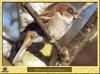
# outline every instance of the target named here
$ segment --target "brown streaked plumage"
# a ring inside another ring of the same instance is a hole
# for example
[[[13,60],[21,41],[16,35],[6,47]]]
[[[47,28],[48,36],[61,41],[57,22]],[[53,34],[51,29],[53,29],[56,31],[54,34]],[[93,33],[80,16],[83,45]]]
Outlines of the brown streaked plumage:
[[[55,40],[59,40],[66,32],[71,26],[72,24],[73,19],[78,17],[75,16],[77,15],[76,8],[71,6],[72,5],[63,4],[59,3],[57,4],[52,5],[52,7],[48,8],[45,12],[40,15],[40,16],[44,21],[46,25],[45,24],[45,28],[48,32],[50,36],[55,38]]]
[[[40,16],[44,21],[45,25],[45,29],[51,37],[52,37],[56,40],[59,40],[68,30],[72,25],[72,22],[74,18],[79,18],[79,16],[77,14],[76,8],[69,5],[61,4],[57,3],[59,4],[54,4],[52,7],[48,8],[45,12],[40,15]],[[64,55],[61,59],[62,61],[66,61],[65,62],[70,60],[68,49],[69,48],[63,47],[62,53],[59,54],[62,55],[63,54]],[[51,41],[52,43],[55,41]],[[55,55],[56,57],[56,54]]]

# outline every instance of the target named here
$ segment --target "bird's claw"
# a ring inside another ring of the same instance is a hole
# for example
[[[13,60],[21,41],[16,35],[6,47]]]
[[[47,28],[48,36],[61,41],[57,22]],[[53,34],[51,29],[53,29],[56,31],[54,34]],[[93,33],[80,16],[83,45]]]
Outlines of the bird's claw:
[[[58,57],[61,62],[66,62],[66,63],[70,61],[70,58],[68,48],[64,47],[63,47],[62,51],[58,54]]]

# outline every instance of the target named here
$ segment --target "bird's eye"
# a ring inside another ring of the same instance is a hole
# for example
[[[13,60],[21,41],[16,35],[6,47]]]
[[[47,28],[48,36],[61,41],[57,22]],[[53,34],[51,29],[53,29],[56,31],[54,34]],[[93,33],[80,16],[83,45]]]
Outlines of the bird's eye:
[[[74,14],[73,10],[71,13],[72,14]]]
[[[77,10],[71,9],[69,9],[68,12],[73,15],[77,14]]]
[[[69,10],[69,14],[70,12],[73,16],[74,12],[73,10]]]
[[[74,15],[78,13],[76,11],[72,11],[71,14]]]

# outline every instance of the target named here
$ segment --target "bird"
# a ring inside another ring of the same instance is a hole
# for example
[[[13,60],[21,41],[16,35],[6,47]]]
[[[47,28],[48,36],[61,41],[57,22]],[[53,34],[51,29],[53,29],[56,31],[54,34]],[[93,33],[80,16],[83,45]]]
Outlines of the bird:
[[[68,4],[64,4],[58,3],[56,4],[55,4],[51,7],[46,10],[45,12],[40,15],[40,18],[44,21],[45,25],[43,26],[45,26],[45,30],[46,30],[48,34],[56,40],[59,40],[68,30],[72,25],[73,20],[76,19],[80,18],[80,15],[79,17],[78,12],[76,8]]]
[[[56,3],[58,4],[55,4],[48,8],[45,12],[40,15],[40,19],[41,17],[42,19],[45,24],[44,26],[46,31],[47,31],[47,32],[51,37],[51,38],[55,39],[53,40],[50,40],[51,44],[52,43],[56,42],[54,40],[59,40],[60,38],[64,36],[64,34],[68,31],[69,27],[70,29],[72,25],[74,19],[80,19],[81,18],[79,14],[78,16],[78,11],[75,7],[68,4]],[[61,59],[62,61],[69,62],[70,58],[69,53],[69,49],[64,46],[63,45],[61,52],[59,53],[61,57]],[[56,56],[56,55],[57,54],[53,55]]]

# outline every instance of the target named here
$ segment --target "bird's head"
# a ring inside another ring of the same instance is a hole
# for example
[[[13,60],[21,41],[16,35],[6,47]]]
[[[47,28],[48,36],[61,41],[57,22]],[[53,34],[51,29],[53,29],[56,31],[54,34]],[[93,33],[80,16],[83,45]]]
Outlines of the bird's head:
[[[78,11],[74,6],[67,4],[60,4],[62,5],[58,5],[58,9],[62,15],[65,15],[67,17],[73,17],[75,19],[80,19],[81,18],[79,14],[78,15]]]
[[[61,3],[58,3],[49,8],[49,9],[46,10],[46,11],[39,16],[42,16],[42,18],[47,19],[47,18],[45,18],[45,17],[53,17],[55,14],[58,15],[59,12],[60,18],[63,19],[63,21],[68,24],[72,23],[72,21],[73,19],[80,19],[80,15],[78,15],[78,10],[74,6],[68,4],[61,4]],[[44,15],[45,17],[43,17]],[[57,13],[57,14],[56,14]]]

